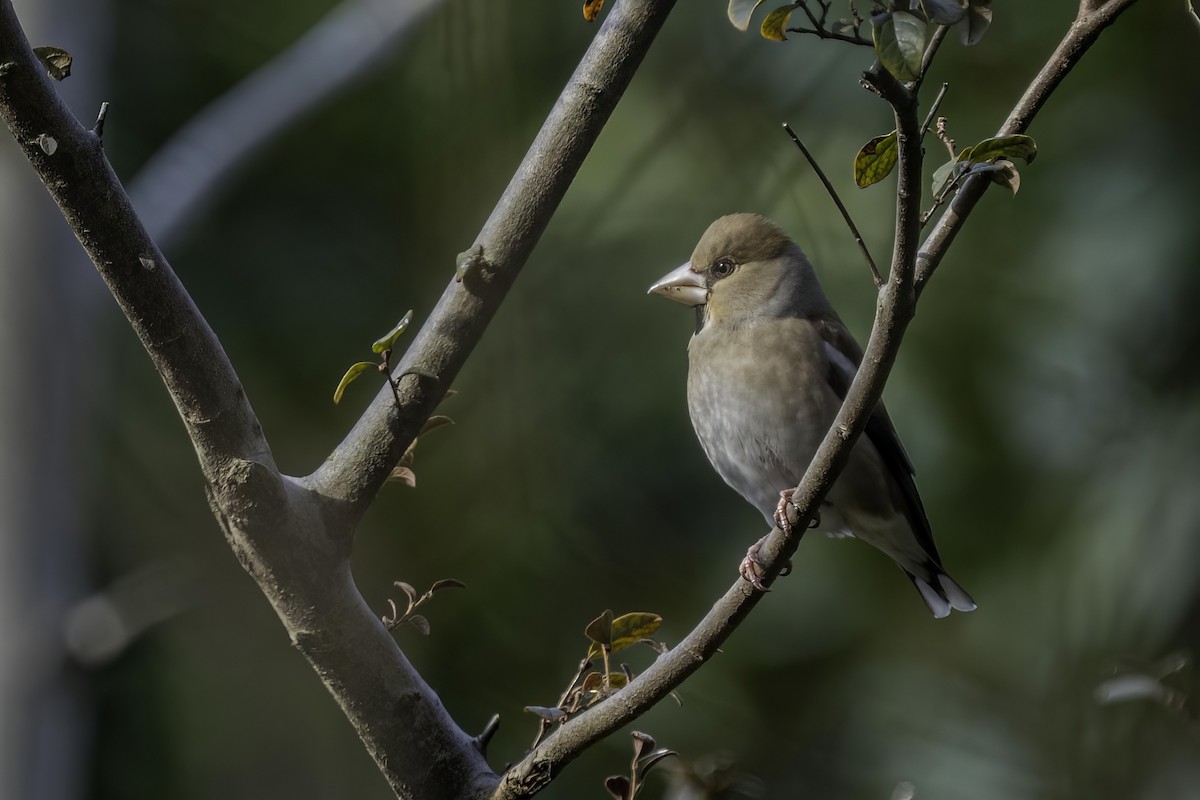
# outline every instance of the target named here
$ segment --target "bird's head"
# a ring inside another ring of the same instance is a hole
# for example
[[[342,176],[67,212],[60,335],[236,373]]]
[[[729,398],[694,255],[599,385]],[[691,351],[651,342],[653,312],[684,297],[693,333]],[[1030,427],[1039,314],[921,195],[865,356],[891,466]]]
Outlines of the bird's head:
[[[690,260],[655,283],[648,291],[698,309],[698,328],[713,322],[738,324],[756,319],[820,314],[828,309],[828,302],[818,284],[811,266],[799,248],[778,225],[761,216],[747,212],[720,217],[711,224],[699,241]]]

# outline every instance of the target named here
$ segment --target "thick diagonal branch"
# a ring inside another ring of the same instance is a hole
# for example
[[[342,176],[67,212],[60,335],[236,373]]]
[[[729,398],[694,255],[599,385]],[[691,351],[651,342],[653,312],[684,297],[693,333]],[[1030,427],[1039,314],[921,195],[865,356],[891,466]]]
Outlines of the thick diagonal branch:
[[[674,3],[674,0],[621,0],[612,9],[475,242],[460,260],[461,276],[450,281],[441,298],[395,371],[400,380],[400,408],[390,389],[381,391],[350,433],[308,482],[324,495],[337,500],[352,519],[361,515],[469,356],[534,247]],[[448,278],[456,268],[448,257],[444,267]]]

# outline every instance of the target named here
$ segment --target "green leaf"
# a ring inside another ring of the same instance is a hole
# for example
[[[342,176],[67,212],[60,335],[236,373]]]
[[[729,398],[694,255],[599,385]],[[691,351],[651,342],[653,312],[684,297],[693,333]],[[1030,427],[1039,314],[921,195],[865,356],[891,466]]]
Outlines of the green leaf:
[[[377,364],[363,361],[355,363],[346,372],[339,383],[333,395],[333,403],[339,404],[343,394],[347,386],[361,375],[365,370],[377,368]]]
[[[947,185],[961,172],[967,167],[958,159],[952,159],[939,167],[934,173],[932,180],[932,191],[935,198],[942,192],[943,188]]]
[[[585,635],[592,641],[603,646],[611,646],[612,642],[613,626],[614,617],[612,611],[607,609],[601,615],[589,623],[585,629]]]
[[[612,652],[616,652],[631,646],[639,641],[652,635],[661,625],[662,617],[657,614],[646,612],[633,612],[619,616],[612,621],[610,631]]]
[[[739,30],[744,32],[748,30],[751,17],[756,8],[765,0],[729,0],[727,12],[728,18],[731,24]]]
[[[773,41],[782,42],[787,40],[786,29],[791,16],[797,5],[793,3],[772,10],[763,21],[760,28],[760,32],[763,38]]]
[[[50,77],[56,80],[61,81],[70,76],[72,57],[70,53],[57,47],[51,46],[38,46],[33,48],[34,52],[46,68]]]
[[[923,12],[925,17],[929,22],[940,25],[951,25],[957,23],[965,17],[967,13],[968,4],[967,0],[919,0],[919,5]]]
[[[886,178],[894,168],[898,158],[897,141],[897,132],[894,130],[887,134],[874,137],[865,144],[856,155],[854,161],[854,176],[856,184],[861,188],[865,188]]]
[[[963,153],[959,155],[959,160],[968,160],[972,163],[986,163],[998,158],[1021,159],[1028,163],[1032,163],[1037,153],[1036,141],[1031,136],[1020,134],[988,138],[976,144]]]
[[[972,46],[979,42],[990,25],[992,20],[991,0],[971,0],[965,17],[957,23],[962,43],[967,46]]]
[[[410,309],[397,324],[393,329],[372,344],[372,352],[379,354],[392,349],[396,340],[405,332],[411,322],[414,310]]]
[[[900,11],[871,17],[874,47],[881,64],[900,81],[913,81],[919,78],[924,51],[926,26],[924,22],[912,14]]]

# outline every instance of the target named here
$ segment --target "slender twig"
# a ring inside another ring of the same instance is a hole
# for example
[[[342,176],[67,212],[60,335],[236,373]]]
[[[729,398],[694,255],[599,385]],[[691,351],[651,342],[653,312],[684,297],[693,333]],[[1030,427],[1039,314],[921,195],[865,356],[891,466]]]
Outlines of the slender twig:
[[[930,106],[929,110],[920,128],[920,138],[924,138],[942,102],[948,91],[949,82],[943,82],[935,98]]]
[[[110,105],[108,101],[102,102],[94,125],[90,132],[102,143],[105,124]]]
[[[812,154],[797,135],[787,123],[783,123],[783,128],[805,157],[821,181],[846,222],[859,248],[867,262],[877,289],[883,285],[883,280],[865,242],[847,209],[844,205],[832,184]]]
[[[923,55],[921,68],[918,79],[914,84],[914,91],[920,88],[931,66],[934,59],[946,36],[949,29],[946,25],[939,25],[930,40]]]

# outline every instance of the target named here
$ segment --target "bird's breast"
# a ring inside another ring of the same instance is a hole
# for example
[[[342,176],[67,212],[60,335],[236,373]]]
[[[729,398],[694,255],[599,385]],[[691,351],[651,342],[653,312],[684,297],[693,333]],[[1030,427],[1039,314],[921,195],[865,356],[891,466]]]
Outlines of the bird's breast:
[[[838,399],[828,383],[829,367],[818,332],[804,320],[791,319],[728,330],[709,327],[694,336],[689,347],[688,404],[693,425],[705,453],[723,479],[770,519],[781,490],[796,486],[839,407]]]

